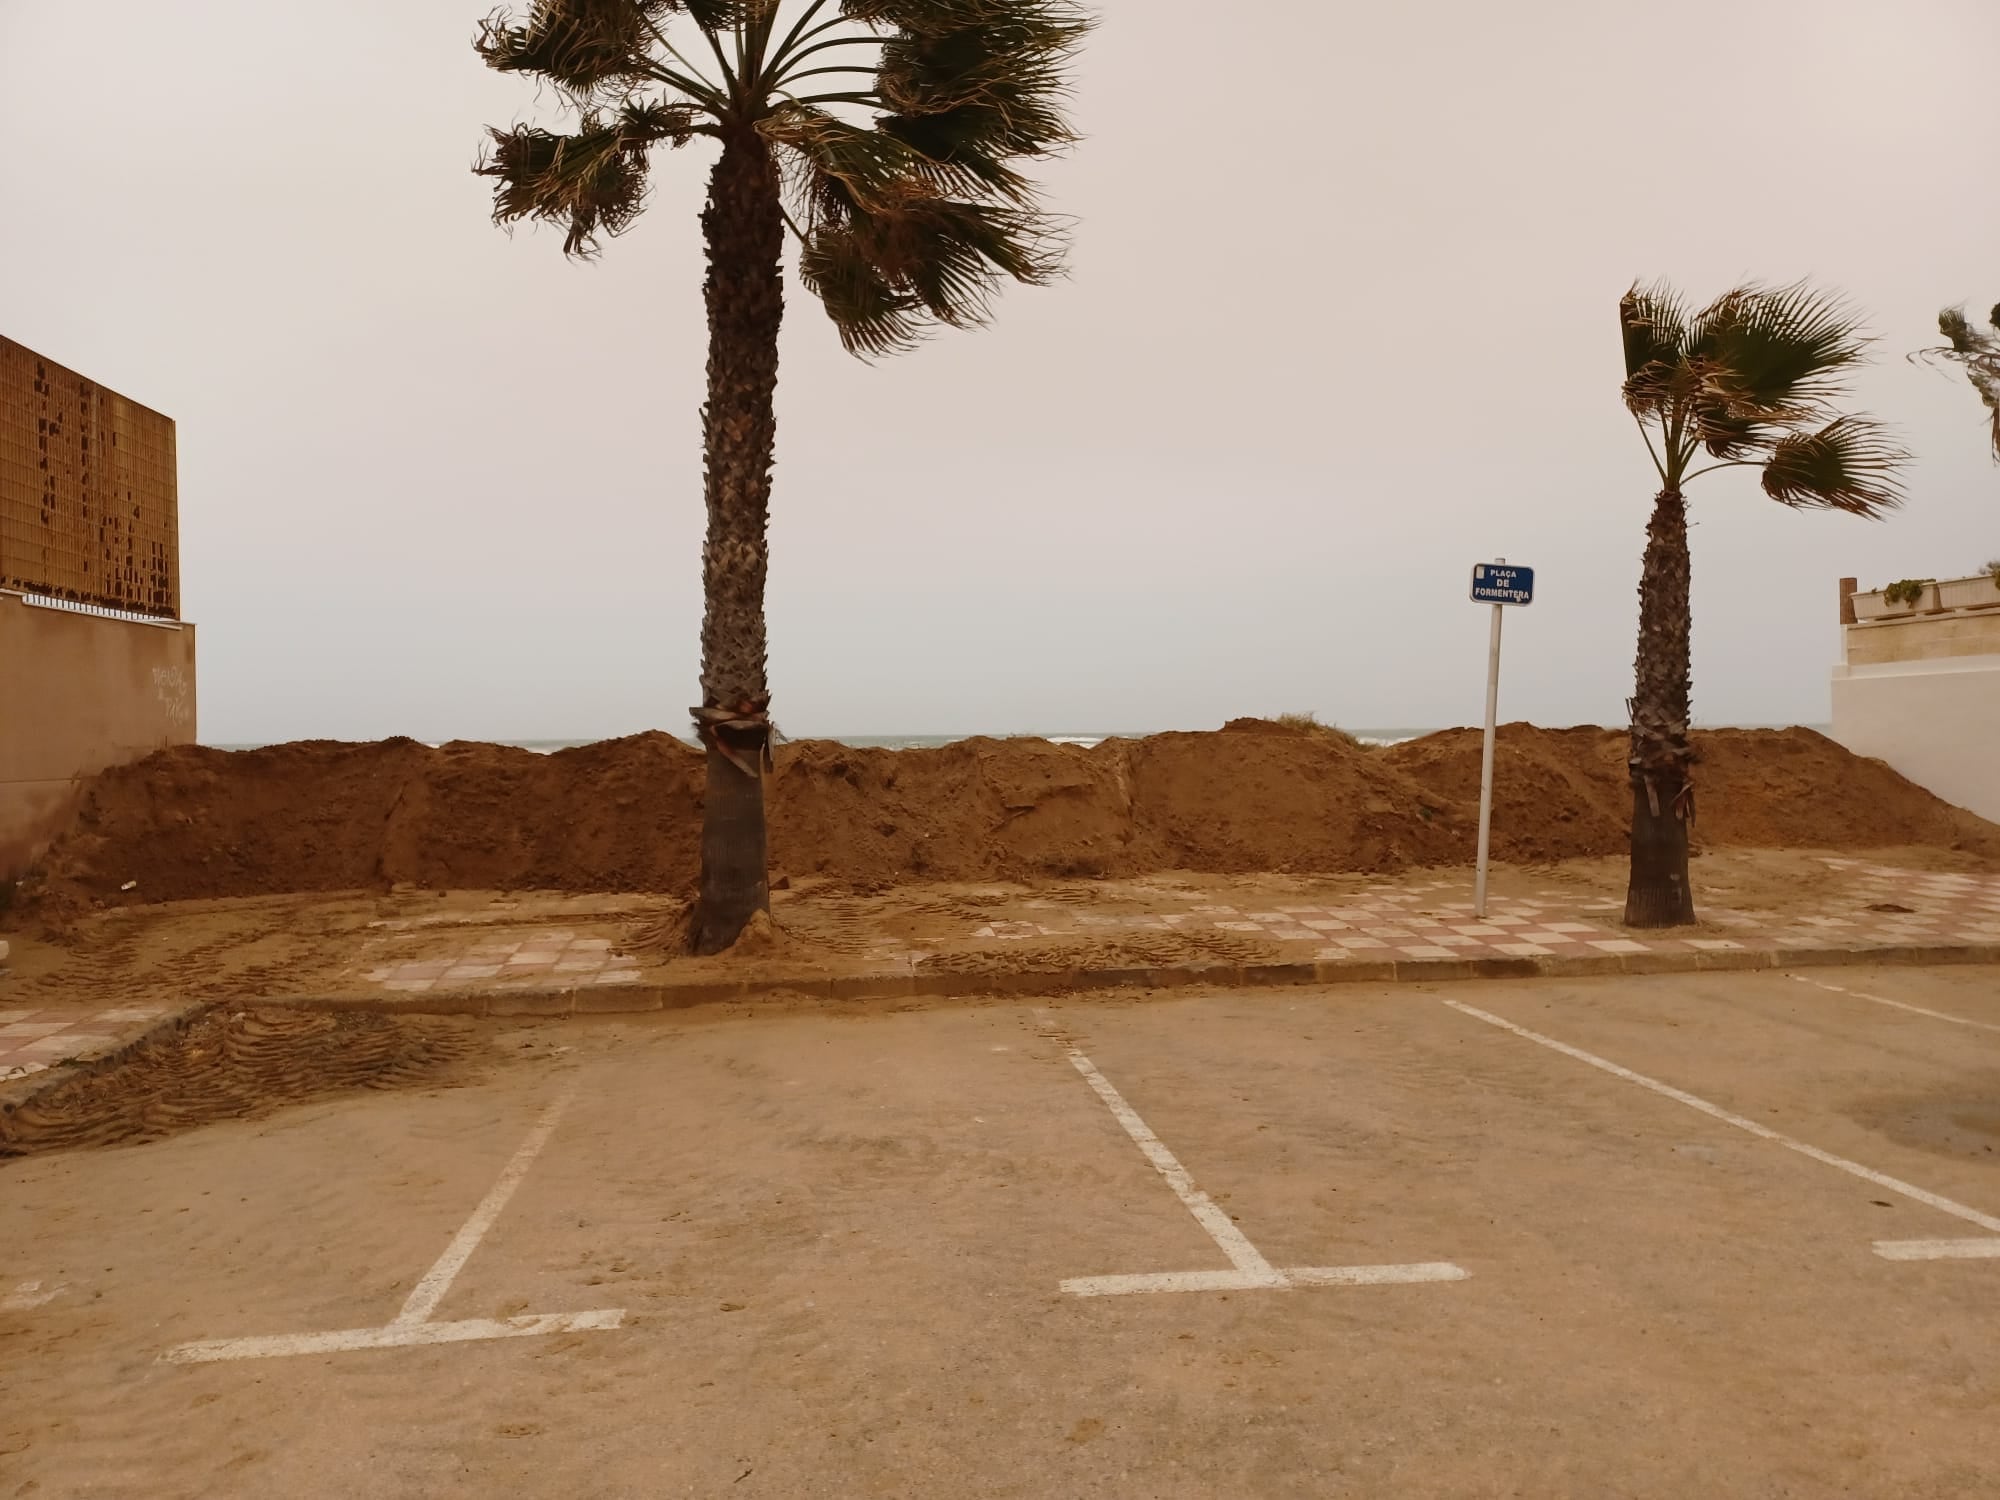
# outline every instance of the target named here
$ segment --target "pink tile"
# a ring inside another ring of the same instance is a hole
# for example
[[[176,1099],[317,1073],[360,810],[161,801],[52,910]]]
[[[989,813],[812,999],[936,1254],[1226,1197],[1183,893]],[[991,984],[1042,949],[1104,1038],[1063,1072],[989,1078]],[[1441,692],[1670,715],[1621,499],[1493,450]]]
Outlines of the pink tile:
[[[66,1032],[58,1035],[47,1036],[28,1042],[17,1049],[20,1054],[31,1056],[67,1056],[115,1044],[118,1038],[111,1035],[74,1032]]]

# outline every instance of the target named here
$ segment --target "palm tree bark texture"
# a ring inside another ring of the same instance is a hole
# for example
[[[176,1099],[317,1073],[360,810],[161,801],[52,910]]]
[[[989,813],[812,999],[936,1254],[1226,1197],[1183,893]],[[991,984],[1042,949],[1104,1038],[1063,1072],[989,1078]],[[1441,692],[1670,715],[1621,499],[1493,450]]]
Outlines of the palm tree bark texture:
[[[769,900],[763,773],[771,762],[765,606],[768,510],[775,439],[774,399],[778,375],[778,336],[784,307],[781,257],[784,231],[778,169],[769,146],[753,127],[741,126],[728,133],[713,171],[702,223],[708,260],[705,297],[710,343],[704,416],[707,530],[703,556],[702,705],[692,710],[707,758],[700,889],[689,942],[698,954],[729,947]]]
[[[1696,921],[1689,873],[1690,841],[1695,808],[1691,769],[1694,758],[1689,737],[1691,698],[1691,568],[1684,497],[1670,488],[1656,496],[1641,575],[1639,642],[1632,704],[1629,766],[1634,800],[1626,923],[1641,927],[1664,927]]]

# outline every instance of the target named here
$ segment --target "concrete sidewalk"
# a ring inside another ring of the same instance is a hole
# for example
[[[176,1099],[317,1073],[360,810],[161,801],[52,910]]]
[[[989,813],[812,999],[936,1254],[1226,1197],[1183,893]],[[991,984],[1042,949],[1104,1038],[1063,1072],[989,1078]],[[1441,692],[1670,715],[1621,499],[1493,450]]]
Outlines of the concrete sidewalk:
[[[120,1049],[145,1034],[173,1012],[174,1006],[117,1006],[83,1011],[0,1008],[0,1084],[27,1077],[63,1062],[91,1059]]]
[[[295,997],[295,1003],[499,1016],[641,1012],[738,999],[774,991],[835,1000],[933,998],[1139,986],[1148,988],[1745,970],[1861,962],[2000,963],[2000,875],[1925,871],[1830,856],[1816,860],[1808,913],[1711,905],[1697,928],[1639,934],[1620,925],[1621,903],[1564,872],[1504,871],[1484,919],[1474,917],[1462,872],[1415,871],[1403,878],[1167,877],[1056,888],[907,888],[877,896],[803,894],[774,906],[782,938],[764,954],[705,961],[627,950],[604,924],[522,925],[518,904],[429,928],[409,922],[370,939],[373,960],[341,992]]]
[[[809,880],[774,895],[775,930],[751,950],[703,960],[680,954],[673,936],[681,905],[668,895],[451,892],[342,893],[108,912],[70,948],[41,943],[31,970],[0,981],[0,1108],[65,1062],[92,1060],[209,1003],[501,1016],[648,1012],[773,995],[828,1001],[901,1001],[1069,991],[1664,973],[1872,963],[2000,963],[2000,874],[1973,868],[1915,868],[1955,858],[1910,850],[1910,866],[1831,854],[1747,851],[1704,857],[1698,870],[1699,927],[1640,933],[1621,926],[1622,861],[1497,869],[1486,919],[1473,917],[1469,870],[1414,870],[1394,877],[1171,873],[1135,879],[1008,885],[911,885],[863,892]]]

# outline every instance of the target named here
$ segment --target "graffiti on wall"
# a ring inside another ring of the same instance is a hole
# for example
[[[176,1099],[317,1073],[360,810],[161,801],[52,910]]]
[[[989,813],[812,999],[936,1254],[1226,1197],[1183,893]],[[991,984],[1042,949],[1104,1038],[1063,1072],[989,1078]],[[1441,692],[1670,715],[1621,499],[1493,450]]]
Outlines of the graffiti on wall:
[[[185,668],[178,666],[152,668],[152,676],[160,703],[169,722],[178,727],[187,725],[192,715],[192,693]]]

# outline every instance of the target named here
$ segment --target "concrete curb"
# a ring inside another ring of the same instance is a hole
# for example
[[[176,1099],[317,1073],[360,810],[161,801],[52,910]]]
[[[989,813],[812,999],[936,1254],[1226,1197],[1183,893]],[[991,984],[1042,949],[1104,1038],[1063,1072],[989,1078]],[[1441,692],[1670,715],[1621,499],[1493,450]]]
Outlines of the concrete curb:
[[[356,1010],[405,1015],[453,1015],[500,1018],[646,1014],[748,1000],[773,990],[831,1001],[946,1000],[1121,989],[1230,988],[1537,978],[1573,978],[1876,965],[1902,966],[2000,964],[2000,942],[1995,944],[1743,950],[1448,960],[1378,960],[1033,971],[1014,973],[876,974],[576,988],[278,997],[229,1003],[322,1010]]]
[[[176,1031],[218,1002],[201,1000],[185,1002],[157,1018],[142,1030],[111,1046],[87,1051],[60,1059],[38,1072],[0,1083],[0,1114],[8,1114],[45,1092],[61,1085],[85,1071],[120,1062],[140,1046],[170,1032]]]

